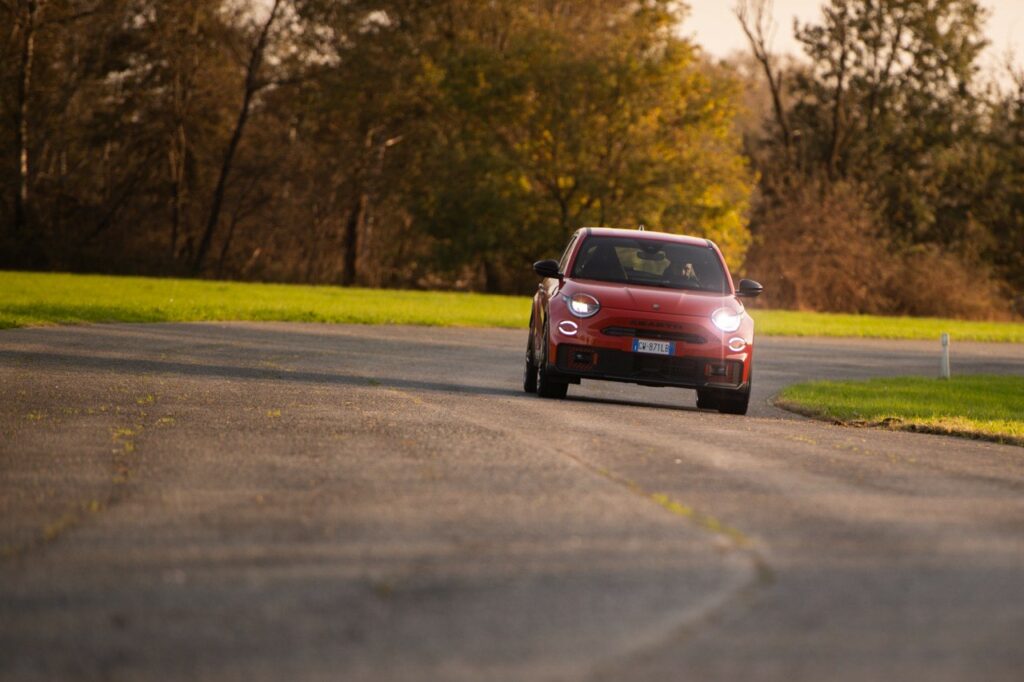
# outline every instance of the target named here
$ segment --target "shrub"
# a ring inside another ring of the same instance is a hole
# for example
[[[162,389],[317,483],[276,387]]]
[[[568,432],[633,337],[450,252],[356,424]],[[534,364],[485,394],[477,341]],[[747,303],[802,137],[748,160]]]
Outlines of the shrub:
[[[862,186],[847,182],[829,183],[821,179],[780,180],[767,187],[753,218],[754,240],[745,268],[749,275],[765,284],[764,304],[769,307],[819,311],[874,314],[902,314],[980,319],[1005,319],[1009,315],[1006,300],[985,267],[974,267],[955,254],[943,252],[936,247],[899,247],[883,234],[874,201]]]

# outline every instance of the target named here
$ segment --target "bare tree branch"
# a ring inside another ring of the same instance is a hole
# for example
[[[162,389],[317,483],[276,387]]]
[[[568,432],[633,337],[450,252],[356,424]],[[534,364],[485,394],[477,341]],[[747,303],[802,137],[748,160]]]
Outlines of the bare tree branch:
[[[835,179],[837,168],[837,162],[844,121],[843,110],[847,71],[850,54],[847,31],[848,4],[843,3],[837,21],[839,25],[840,37],[840,52],[836,69],[836,89],[832,108],[830,141],[827,162],[827,168],[830,178]]]
[[[30,136],[32,132],[29,96],[32,88],[32,79],[35,56],[35,42],[40,23],[40,16],[46,5],[45,0],[26,0],[19,9],[16,19],[21,28],[21,36],[17,90],[17,101],[15,135],[18,160],[18,188],[15,197],[15,211],[13,231],[16,236],[26,231],[30,213]]]
[[[234,130],[223,158],[217,184],[215,188],[207,221],[193,264],[193,270],[196,275],[201,271],[206,255],[210,248],[213,236],[219,222],[228,178],[232,169],[232,165],[247,122],[253,97],[263,87],[259,80],[259,74],[271,29],[284,0],[274,0],[268,16],[261,29],[251,52],[246,71],[243,100]]]
[[[782,77],[781,68],[777,71],[774,65],[775,58],[771,51],[771,40],[776,26],[772,17],[773,0],[738,0],[734,12],[749,43],[754,57],[760,63],[768,81],[776,120],[782,132],[783,142],[787,149],[791,147],[792,136],[782,101]]]

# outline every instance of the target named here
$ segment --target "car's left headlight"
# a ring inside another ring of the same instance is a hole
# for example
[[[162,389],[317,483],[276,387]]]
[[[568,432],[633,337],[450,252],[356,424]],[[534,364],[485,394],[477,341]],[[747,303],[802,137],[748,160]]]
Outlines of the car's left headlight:
[[[600,304],[596,298],[587,294],[581,293],[577,293],[571,296],[566,295],[562,296],[569,309],[576,317],[586,318],[594,315],[600,310]]]
[[[712,314],[711,319],[714,325],[723,332],[734,332],[740,327],[742,320],[742,313],[736,313],[724,308],[720,308]]]

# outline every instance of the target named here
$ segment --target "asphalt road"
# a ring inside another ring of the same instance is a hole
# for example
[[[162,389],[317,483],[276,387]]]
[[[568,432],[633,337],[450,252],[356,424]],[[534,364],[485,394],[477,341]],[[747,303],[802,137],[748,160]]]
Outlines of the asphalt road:
[[[1020,680],[1024,666],[1024,449],[927,435],[839,427],[788,415],[767,402],[782,385],[804,379],[936,372],[938,343],[760,339],[752,415],[743,418],[696,411],[692,391],[585,382],[564,401],[544,401],[519,390],[524,332],[277,324],[91,325],[0,332],[0,680]],[[952,370],[1024,373],[1024,346],[956,344]]]

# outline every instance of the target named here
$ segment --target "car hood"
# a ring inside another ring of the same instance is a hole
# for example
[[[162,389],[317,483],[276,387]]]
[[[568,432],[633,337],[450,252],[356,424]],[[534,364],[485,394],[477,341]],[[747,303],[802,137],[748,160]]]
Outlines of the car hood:
[[[671,315],[708,317],[716,310],[723,307],[737,313],[741,312],[745,309],[733,295],[721,295],[704,292],[691,292],[674,289],[599,282],[587,280],[566,280],[561,293],[570,296],[578,292],[588,294],[597,298],[603,309],[613,309],[648,312],[655,312]]]

